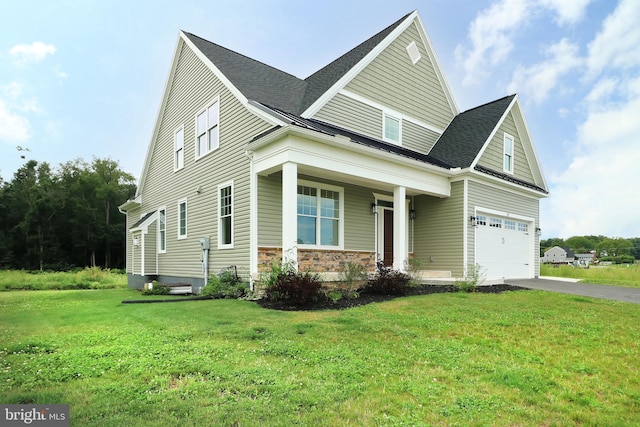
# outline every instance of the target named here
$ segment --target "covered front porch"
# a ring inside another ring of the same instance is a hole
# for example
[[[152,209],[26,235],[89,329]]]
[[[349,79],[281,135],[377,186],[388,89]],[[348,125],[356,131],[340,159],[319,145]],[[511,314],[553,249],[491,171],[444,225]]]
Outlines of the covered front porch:
[[[397,270],[406,270],[408,261],[412,258],[415,210],[413,201],[416,196],[446,198],[450,196],[449,170],[425,162],[356,143],[341,135],[330,135],[292,126],[279,129],[251,143],[248,150],[251,160],[251,204],[257,208],[251,210],[251,271],[254,278],[275,259],[281,259],[298,269],[320,272],[327,280],[336,277],[345,262],[359,263],[372,272],[378,259]],[[450,276],[450,272],[432,271],[435,277]]]

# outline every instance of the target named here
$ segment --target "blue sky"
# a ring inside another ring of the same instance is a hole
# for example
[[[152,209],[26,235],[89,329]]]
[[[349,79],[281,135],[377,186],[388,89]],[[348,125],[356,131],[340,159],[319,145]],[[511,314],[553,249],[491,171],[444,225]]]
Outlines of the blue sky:
[[[140,1],[76,1],[24,0],[4,4],[0,20],[0,175],[8,181],[27,158],[48,162],[53,166],[76,158],[109,157],[120,162],[121,167],[138,178],[155,121],[180,28],[303,78],[417,8],[460,109],[465,110],[512,93],[518,92],[552,195],[541,203],[542,238],[590,234],[624,237],[640,237],[640,2],[633,0],[422,0],[369,1],[329,0],[323,2],[222,0]],[[28,148],[29,152],[18,152],[17,146]]]

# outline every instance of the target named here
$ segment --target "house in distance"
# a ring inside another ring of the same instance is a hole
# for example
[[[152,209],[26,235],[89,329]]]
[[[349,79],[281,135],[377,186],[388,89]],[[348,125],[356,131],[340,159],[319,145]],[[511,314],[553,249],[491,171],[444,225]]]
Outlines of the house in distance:
[[[304,80],[184,31],[180,32],[166,86],[135,197],[119,207],[127,216],[127,270],[130,287],[139,288],[152,277],[166,283],[189,283],[196,293],[209,276],[232,264],[243,279],[254,280],[274,262],[290,262],[300,270],[313,270],[328,280],[336,276],[345,262],[360,263],[373,272],[377,259],[396,269],[405,269],[409,260],[416,260],[425,278],[462,278],[470,266],[480,265],[489,280],[539,276],[539,202],[549,191],[517,95],[510,95],[460,113],[417,10],[398,20]]]

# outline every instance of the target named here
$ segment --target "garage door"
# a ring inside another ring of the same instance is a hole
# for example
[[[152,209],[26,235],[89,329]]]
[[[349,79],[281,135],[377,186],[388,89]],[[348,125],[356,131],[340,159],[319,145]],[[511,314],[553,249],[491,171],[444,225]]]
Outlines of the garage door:
[[[533,243],[531,232],[531,223],[499,216],[478,214],[476,218],[475,240],[476,246],[475,256],[476,262],[485,272],[487,279],[513,278],[528,278],[533,277],[533,259],[532,255]]]

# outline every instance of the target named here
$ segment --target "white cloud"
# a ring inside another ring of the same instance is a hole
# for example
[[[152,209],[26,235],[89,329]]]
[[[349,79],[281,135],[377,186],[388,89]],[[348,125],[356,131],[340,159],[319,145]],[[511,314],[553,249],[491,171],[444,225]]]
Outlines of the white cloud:
[[[9,143],[22,142],[26,141],[30,136],[30,126],[28,120],[24,117],[14,113],[5,105],[4,101],[0,100],[0,141],[9,142]]]
[[[545,61],[533,65],[529,67],[519,66],[514,72],[511,83],[509,85],[508,89],[510,93],[519,92],[527,93],[536,103],[540,103],[546,99],[550,91],[556,87],[560,78],[582,64],[583,60],[579,57],[578,46],[569,42],[565,37],[559,42],[551,46],[547,49],[546,54],[550,58]]]
[[[614,94],[619,83],[619,79],[614,77],[608,77],[602,79],[595,84],[585,99],[587,106],[591,109],[597,109],[604,102],[610,98],[610,96]]]
[[[456,57],[458,61],[463,63],[463,67],[466,73],[463,83],[466,85],[475,84],[484,78],[488,76],[487,65],[496,65],[505,59],[513,48],[512,36],[526,18],[528,14],[528,2],[521,0],[502,0],[477,15],[476,19],[471,24],[468,36],[472,45],[470,53],[460,45],[456,48]]]
[[[610,236],[633,237],[640,235],[640,225],[634,212],[640,212],[640,198],[635,197],[634,189],[640,181],[640,144],[638,144],[640,132],[640,90],[640,77],[625,84],[625,91],[630,97],[617,103],[608,103],[609,107],[591,110],[586,119],[578,129],[576,146],[577,154],[567,170],[550,178],[552,198],[546,204],[547,210],[543,216],[553,219],[545,227],[551,230],[551,236],[569,237],[573,235],[600,234]],[[601,92],[593,97],[603,98],[607,83],[603,83]]]
[[[580,21],[584,16],[587,7],[591,0],[539,0],[542,6],[552,10],[557,14],[556,19],[559,25],[570,24],[574,24]]]
[[[56,51],[56,47],[51,44],[46,44],[40,41],[36,41],[29,45],[24,44],[16,45],[9,50],[9,54],[15,58],[20,62],[25,63],[34,63],[42,61],[47,55],[54,54]]]
[[[621,0],[615,10],[605,20],[602,29],[588,47],[589,51],[587,79],[592,79],[606,69],[629,69],[640,65],[640,3],[636,0]]]

